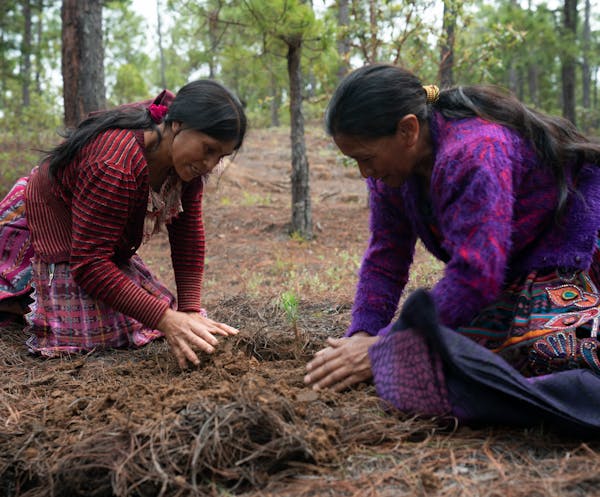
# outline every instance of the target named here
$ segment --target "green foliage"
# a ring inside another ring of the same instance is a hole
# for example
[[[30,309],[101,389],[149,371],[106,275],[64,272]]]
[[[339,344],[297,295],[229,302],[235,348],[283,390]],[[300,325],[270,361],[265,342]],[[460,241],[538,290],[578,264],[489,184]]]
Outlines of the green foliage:
[[[113,88],[113,96],[114,104],[118,105],[141,100],[148,98],[149,92],[148,86],[146,80],[138,68],[132,64],[124,64],[118,68],[116,75],[116,81]]]
[[[245,104],[251,128],[289,124],[289,95],[286,61],[288,45],[302,39],[304,115],[308,121],[321,122],[327,101],[338,81],[338,69],[342,61],[335,40],[348,39],[350,50],[345,59],[354,67],[375,61],[399,63],[416,72],[424,82],[433,83],[438,79],[442,0],[392,0],[381,2],[350,0],[349,26],[338,25],[337,2],[310,2],[306,0],[169,0],[161,2],[163,43],[167,87],[176,90],[188,81],[200,77],[213,77],[223,82],[239,95]],[[592,2],[591,42],[587,50],[581,41],[581,25],[576,39],[567,40],[561,33],[561,10],[542,1],[518,2],[511,0],[444,0],[451,3],[457,13],[456,41],[454,55],[454,77],[458,84],[490,83],[508,87],[527,103],[552,114],[561,113],[561,55],[567,51],[581,61],[585,51],[593,77],[591,108],[581,106],[581,84],[578,80],[578,117],[581,126],[592,129],[600,127],[597,74],[600,66],[600,36],[598,11]],[[14,0],[5,0],[0,18],[0,117],[10,117],[29,129],[55,126],[61,116],[60,59],[61,41],[60,0],[32,1],[31,81],[26,81],[22,70],[23,4]],[[110,0],[103,3],[105,67],[108,100],[113,105],[149,97],[161,88],[160,63],[154,41],[159,39],[146,19],[132,11],[132,0]],[[20,109],[23,87],[27,82],[32,96],[30,109]],[[583,5],[580,5],[579,22],[583,23]]]
[[[131,0],[111,0],[104,3],[103,17],[105,63],[105,78],[107,86],[108,100],[115,105],[126,103],[141,99],[148,98],[150,91],[148,87],[151,73],[151,60],[145,51],[148,28],[147,22],[139,15],[132,11]]]
[[[259,32],[265,33],[276,39],[289,40],[296,38],[317,38],[318,26],[311,5],[299,0],[242,0],[241,5],[241,13],[254,21],[254,25]]]
[[[293,326],[295,326],[297,322],[299,314],[299,300],[297,296],[294,292],[290,291],[286,291],[281,294],[279,298],[279,306],[284,312],[289,323]]]
[[[460,83],[476,84],[481,83],[496,84],[511,89],[525,102],[539,107],[547,112],[559,113],[560,75],[560,55],[564,42],[561,38],[556,13],[543,4],[525,10],[519,4],[506,0],[493,4],[481,1],[476,7],[476,14],[472,13],[463,19],[464,26],[458,39],[458,52],[460,56],[456,64],[456,72]],[[535,69],[537,75],[535,79],[537,94],[531,94],[532,87],[527,84],[527,79]]]

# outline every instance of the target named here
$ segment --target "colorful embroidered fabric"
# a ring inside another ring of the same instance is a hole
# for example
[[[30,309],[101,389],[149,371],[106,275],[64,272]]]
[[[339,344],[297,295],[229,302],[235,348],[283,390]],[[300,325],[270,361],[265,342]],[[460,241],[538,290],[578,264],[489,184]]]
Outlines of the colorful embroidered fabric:
[[[25,210],[24,194],[28,179],[24,177],[19,179],[8,194],[0,203],[0,231],[2,235],[0,239],[0,252],[2,256],[0,263],[0,299],[16,297],[29,293],[31,289],[30,283],[31,275],[30,260],[33,254],[33,249],[29,241],[29,231],[24,214]]]
[[[457,331],[499,354],[525,376],[537,376],[570,369],[587,368],[600,375],[600,362],[598,356],[598,331],[600,323],[600,294],[597,289],[600,264],[600,252],[596,251],[591,271],[564,272],[554,271],[543,274],[534,271],[522,281],[510,285],[498,301],[482,311],[469,327],[460,327]]]
[[[499,355],[454,330],[439,324],[433,299],[429,293],[418,289],[406,298],[397,323],[390,325],[379,341],[368,350],[377,391],[386,406],[390,405],[410,415],[440,416],[444,419],[449,415],[461,423],[479,426],[483,423],[524,427],[541,426],[567,435],[587,438],[600,436],[600,377],[589,370],[581,368],[555,372],[541,376],[525,377]]]

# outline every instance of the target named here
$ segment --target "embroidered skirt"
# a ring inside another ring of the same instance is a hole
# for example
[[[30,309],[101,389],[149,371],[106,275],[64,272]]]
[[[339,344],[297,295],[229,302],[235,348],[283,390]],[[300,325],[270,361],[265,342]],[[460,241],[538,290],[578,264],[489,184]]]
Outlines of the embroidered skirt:
[[[454,330],[438,325],[433,301],[427,292],[419,291],[409,297],[403,307],[399,321],[380,331],[381,339],[368,350],[378,395],[389,405],[406,413],[429,416],[451,416],[467,424],[505,424],[523,426],[545,424],[558,432],[579,436],[600,436],[600,361],[598,355],[600,316],[600,249],[596,249],[590,271],[567,272],[563,271],[532,272],[524,278],[509,285],[497,301],[483,310],[470,325]]]
[[[498,354],[525,376],[537,376],[570,369],[587,368],[600,376],[600,362],[598,356],[598,333],[600,321],[600,294],[598,290],[600,269],[600,251],[597,248],[590,271],[567,272],[558,270],[544,273],[532,272],[524,280],[511,284],[494,304],[484,309],[468,327],[461,327],[457,331]]]
[[[149,329],[139,322],[117,311],[90,296],[73,280],[68,263],[46,264],[36,258],[31,244],[25,214],[24,195],[27,178],[21,178],[0,205],[0,252],[2,256],[0,264],[0,300],[17,297],[32,292],[33,302],[25,318],[28,325],[26,329],[31,335],[27,342],[30,351],[51,357],[62,353],[82,352],[98,348],[115,347],[140,347],[163,335],[160,331]],[[175,297],[165,286],[157,280],[137,255],[120,268],[131,280],[157,298],[167,302],[175,309]]]

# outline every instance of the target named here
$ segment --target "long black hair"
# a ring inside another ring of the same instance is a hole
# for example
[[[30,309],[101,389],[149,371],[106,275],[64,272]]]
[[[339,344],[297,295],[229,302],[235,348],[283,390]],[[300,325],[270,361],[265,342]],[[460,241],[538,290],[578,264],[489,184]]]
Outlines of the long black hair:
[[[572,164],[577,166],[587,162],[600,165],[600,144],[593,142],[578,131],[572,123],[565,119],[544,114],[526,106],[512,95],[495,86],[460,86],[442,90],[436,102],[428,105],[422,82],[408,70],[388,64],[373,64],[357,69],[344,78],[335,91],[328,105],[325,118],[326,131],[332,136],[340,134],[368,138],[376,138],[395,134],[398,121],[407,114],[414,114],[423,124],[428,118],[432,107],[449,120],[476,116],[508,127],[515,130],[532,143],[541,161],[548,166],[556,178],[559,186],[557,214],[563,213],[568,195],[568,187],[565,177],[565,166]]]
[[[169,126],[174,122],[181,122],[185,127],[200,131],[220,141],[235,141],[235,151],[241,147],[247,128],[247,120],[242,104],[232,92],[218,82],[211,80],[197,80],[187,84],[180,89],[170,106],[164,120],[165,125]],[[157,130],[160,144],[161,136],[157,124],[153,121],[147,108],[133,105],[121,107],[93,114],[84,119],[76,128],[69,130],[64,134],[65,140],[49,152],[46,157],[49,162],[49,171],[53,177],[75,159],[84,146],[107,129],[152,129]]]

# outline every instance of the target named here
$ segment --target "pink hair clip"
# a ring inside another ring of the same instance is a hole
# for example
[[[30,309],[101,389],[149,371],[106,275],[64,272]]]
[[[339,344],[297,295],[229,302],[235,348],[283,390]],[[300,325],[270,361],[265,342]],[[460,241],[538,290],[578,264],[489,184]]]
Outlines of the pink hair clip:
[[[151,104],[148,108],[152,121],[158,124],[162,122],[168,111],[168,107],[163,105]]]

